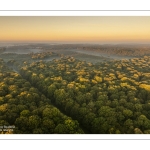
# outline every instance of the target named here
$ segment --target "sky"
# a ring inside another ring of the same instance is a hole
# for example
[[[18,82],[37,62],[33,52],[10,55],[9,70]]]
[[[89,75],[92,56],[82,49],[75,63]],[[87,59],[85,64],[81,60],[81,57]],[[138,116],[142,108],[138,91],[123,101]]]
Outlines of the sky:
[[[0,42],[86,42],[109,43],[122,43],[126,42],[141,43],[150,43],[150,17],[148,16],[109,16],[65,16],[25,16],[0,16]]]

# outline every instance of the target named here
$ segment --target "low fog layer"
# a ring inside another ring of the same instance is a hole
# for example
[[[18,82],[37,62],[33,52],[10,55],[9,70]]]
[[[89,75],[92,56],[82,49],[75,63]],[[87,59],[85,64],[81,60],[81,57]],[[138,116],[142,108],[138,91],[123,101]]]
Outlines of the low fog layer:
[[[9,49],[5,49],[7,50],[3,53],[10,53],[23,54],[36,53],[38,53],[42,51],[39,49],[25,49],[23,50],[19,49],[13,50]]]

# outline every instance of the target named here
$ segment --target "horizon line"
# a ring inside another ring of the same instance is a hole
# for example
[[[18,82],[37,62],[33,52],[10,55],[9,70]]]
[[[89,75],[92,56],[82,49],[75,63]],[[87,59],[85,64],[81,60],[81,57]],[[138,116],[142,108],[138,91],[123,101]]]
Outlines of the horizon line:
[[[81,41],[83,42],[68,41],[0,41],[0,44],[4,44],[8,43],[9,44],[14,43],[18,44],[16,43],[38,43],[43,44],[41,43],[45,44],[43,43],[48,44],[48,43],[51,44],[91,44],[106,45],[122,45],[120,44],[129,45],[135,44],[138,45],[144,45],[142,44],[150,45],[150,42],[93,42],[89,41],[91,42],[84,41],[86,42]]]

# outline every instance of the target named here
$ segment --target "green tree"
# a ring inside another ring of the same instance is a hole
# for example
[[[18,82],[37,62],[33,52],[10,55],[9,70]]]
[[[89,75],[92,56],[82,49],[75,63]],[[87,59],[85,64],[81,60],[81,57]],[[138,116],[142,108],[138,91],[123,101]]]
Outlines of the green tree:
[[[144,115],[140,115],[135,122],[135,126],[136,126],[143,131],[149,129],[150,129],[150,120]]]
[[[123,115],[127,118],[131,118],[133,116],[133,112],[131,110],[127,109],[126,109],[124,110],[123,111]]]
[[[34,129],[39,127],[41,123],[41,118],[38,117],[40,116],[34,115],[32,116],[30,116],[29,119],[29,129],[33,130]]]
[[[54,133],[54,130],[56,126],[53,120],[52,119],[44,118],[42,122],[42,128],[43,132],[47,134],[50,133]]]
[[[28,118],[26,117],[20,117],[16,119],[15,123],[15,127],[19,129],[18,130],[22,131],[24,133],[32,133],[30,132],[29,132],[28,128],[29,130],[29,125]],[[17,132],[18,132],[18,131],[17,130]]]
[[[58,124],[54,130],[54,133],[57,134],[67,134],[67,130],[65,125],[63,124]]]
[[[23,110],[20,114],[20,116],[25,117],[29,117],[30,115],[30,111],[28,110]]]

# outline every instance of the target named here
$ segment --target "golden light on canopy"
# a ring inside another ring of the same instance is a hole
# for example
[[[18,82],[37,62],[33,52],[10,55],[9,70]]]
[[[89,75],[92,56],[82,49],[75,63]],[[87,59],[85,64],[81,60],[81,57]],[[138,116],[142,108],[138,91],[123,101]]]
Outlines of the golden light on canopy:
[[[127,16],[129,17],[123,16],[89,16],[91,17],[83,16],[77,16],[79,17],[71,16],[66,17],[52,16],[38,16],[34,17],[30,16],[20,16],[22,17],[15,16],[11,17],[5,16],[0,16],[0,41],[46,41],[79,42],[150,42],[150,17],[146,16]]]

